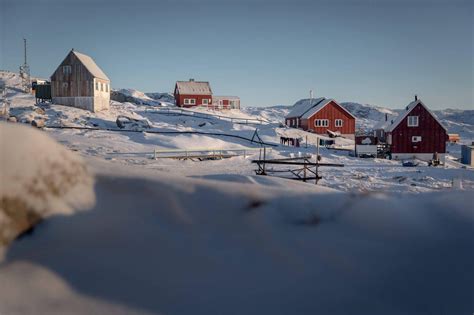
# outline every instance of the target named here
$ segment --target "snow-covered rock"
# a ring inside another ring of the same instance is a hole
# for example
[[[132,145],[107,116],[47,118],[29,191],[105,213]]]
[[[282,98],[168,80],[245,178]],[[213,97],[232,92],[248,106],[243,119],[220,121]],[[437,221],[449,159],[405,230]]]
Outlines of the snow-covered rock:
[[[0,141],[1,145],[0,166],[0,249],[20,234],[29,229],[44,218],[56,214],[69,214],[77,210],[91,207],[95,200],[93,189],[93,178],[80,157],[67,150],[43,133],[32,128],[10,123],[0,123]]]

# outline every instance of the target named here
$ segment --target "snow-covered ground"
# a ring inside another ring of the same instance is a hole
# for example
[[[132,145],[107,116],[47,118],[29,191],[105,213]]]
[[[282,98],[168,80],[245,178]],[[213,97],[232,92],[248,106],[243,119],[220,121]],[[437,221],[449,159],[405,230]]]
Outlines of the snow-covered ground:
[[[258,152],[239,157],[215,161],[184,161],[169,159],[151,159],[154,150],[185,149],[256,149],[260,146],[240,138],[230,137],[235,136],[251,139],[256,129],[261,139],[268,143],[279,144],[281,136],[302,139],[302,146],[298,148],[285,146],[274,147],[269,154],[274,157],[292,157],[316,153],[317,136],[300,130],[284,127],[281,123],[289,107],[281,106],[265,108],[246,108],[242,110],[218,111],[210,111],[199,109],[185,111],[182,115],[166,111],[171,107],[141,105],[112,101],[110,111],[95,113],[59,105],[43,105],[44,113],[35,106],[33,97],[13,89],[9,91],[8,96],[11,101],[11,115],[16,116],[19,120],[27,123],[35,119],[44,119],[47,126],[65,126],[111,128],[117,129],[115,119],[120,115],[148,121],[152,131],[162,132],[161,134],[63,129],[44,129],[54,138],[71,149],[79,152],[84,156],[96,157],[119,165],[132,165],[150,171],[166,172],[191,177],[207,177],[218,178],[222,175],[234,174],[248,176],[254,176],[256,167],[251,160],[258,156]],[[450,190],[454,181],[460,181],[465,189],[474,189],[474,171],[464,168],[454,160],[460,156],[460,145],[449,145],[448,149],[451,154],[445,167],[434,168],[422,165],[415,168],[402,167],[400,162],[380,159],[360,159],[349,156],[349,151],[319,148],[324,162],[345,164],[343,168],[320,168],[323,179],[317,184],[343,191],[420,192]],[[375,119],[383,120],[386,113],[396,115],[395,111],[367,105],[358,106],[354,103],[344,103],[347,108],[356,114],[367,126],[376,124]],[[474,139],[471,111],[464,111],[466,118],[458,110],[454,116],[451,110],[446,110],[442,118],[448,127],[463,125],[463,141],[468,142]],[[349,149],[353,148],[353,141],[337,138],[336,148]],[[262,124],[241,124],[244,119],[261,120]],[[132,91],[130,96],[150,98],[143,93]],[[15,78],[11,78],[11,74],[3,74],[9,78],[10,85],[15,83]],[[182,133],[177,132],[198,132],[202,134]],[[231,136],[216,135],[225,133]]]
[[[259,156],[258,145],[250,142],[256,130],[263,141],[277,145],[267,150],[267,157],[292,157],[316,153],[316,135],[281,126],[282,117],[289,109],[285,107],[255,108],[216,113],[199,110],[177,113],[158,105],[112,102],[110,111],[95,113],[58,105],[35,106],[33,96],[21,93],[16,76],[0,72],[10,86],[7,96],[11,103],[10,113],[21,122],[44,121],[46,126],[99,128],[103,130],[45,128],[39,131],[25,124],[0,123],[1,161],[2,172],[0,186],[0,232],[14,231],[5,238],[8,244],[13,236],[29,229],[10,229],[25,221],[4,198],[13,196],[36,219],[25,222],[34,228],[6,247],[0,244],[0,252],[6,251],[0,265],[0,315],[47,314],[345,314],[463,314],[472,312],[474,225],[474,171],[455,162],[459,145],[449,146],[452,153],[445,167],[402,167],[399,162],[379,159],[356,159],[347,153],[352,141],[339,138],[334,149],[319,148],[323,162],[342,163],[344,167],[321,168],[322,179],[318,185],[267,176],[257,176],[251,160]],[[218,160],[197,161],[153,158],[154,150],[207,149],[247,149],[247,155]],[[155,133],[104,130],[117,128],[115,120],[120,115],[148,122]],[[302,138],[304,146],[297,148],[279,145],[280,136]],[[463,121],[465,130],[470,130],[469,120],[458,113],[448,119]],[[244,124],[245,119],[258,119],[261,124]],[[453,180],[462,183],[463,189],[452,185]]]

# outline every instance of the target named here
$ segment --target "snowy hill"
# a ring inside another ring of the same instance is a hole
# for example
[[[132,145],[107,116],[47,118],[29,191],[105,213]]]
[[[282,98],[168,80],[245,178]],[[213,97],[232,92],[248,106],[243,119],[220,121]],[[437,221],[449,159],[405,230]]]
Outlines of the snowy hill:
[[[163,97],[163,100],[153,98],[142,92],[138,90],[129,88],[127,89],[121,89],[115,90],[114,88],[111,92],[111,100],[124,103],[124,102],[128,102],[133,103],[139,105],[164,106],[174,106],[175,103],[169,102],[169,98],[164,97],[164,96],[168,94],[165,93]],[[160,93],[153,93],[155,96]]]

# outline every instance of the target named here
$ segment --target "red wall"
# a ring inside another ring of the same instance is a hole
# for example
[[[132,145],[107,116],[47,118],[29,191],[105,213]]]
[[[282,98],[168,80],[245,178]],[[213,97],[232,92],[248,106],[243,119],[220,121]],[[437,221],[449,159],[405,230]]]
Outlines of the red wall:
[[[325,106],[318,112],[307,120],[302,120],[301,125],[304,130],[311,130],[319,134],[325,134],[329,130],[334,131],[334,132],[338,131],[342,134],[355,134],[355,119],[336,103],[332,101]],[[315,119],[329,119],[329,127],[315,127]],[[343,127],[335,127],[335,119],[343,119]]]
[[[187,94],[187,95],[182,94],[178,95],[175,94],[175,97],[176,105],[182,107],[190,107],[202,105],[202,100],[204,99],[208,99],[210,100],[209,104],[211,104],[212,100],[212,96],[211,94],[207,95],[191,95]],[[194,99],[196,100],[196,104],[194,105],[184,105],[184,100],[185,98]]]
[[[391,153],[432,153],[436,152],[441,153],[446,153],[446,141],[448,140],[448,136],[445,130],[427,110],[422,105],[418,104],[392,132],[392,138]],[[418,127],[408,127],[407,121],[409,116],[419,116],[419,122]],[[412,136],[422,136],[422,142],[412,143]]]

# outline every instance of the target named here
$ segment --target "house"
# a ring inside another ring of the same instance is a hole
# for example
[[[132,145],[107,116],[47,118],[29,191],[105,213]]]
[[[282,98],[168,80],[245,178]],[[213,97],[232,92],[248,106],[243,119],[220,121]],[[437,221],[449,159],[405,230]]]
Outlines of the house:
[[[240,98],[236,96],[212,96],[212,102],[213,108],[218,109],[240,109]]]
[[[403,113],[402,113],[385,129],[387,144],[389,145],[392,158],[401,160],[406,159],[417,159],[427,161],[431,161],[436,155],[440,161],[444,162],[446,150],[446,142],[448,138],[447,130],[438,119],[427,107],[424,103],[415,96],[415,100],[408,105]]]
[[[290,127],[298,128],[319,134],[337,134],[347,138],[354,139],[355,135],[355,117],[348,111],[334,100],[321,97],[321,98],[301,100],[295,104],[285,118],[285,124]]]
[[[188,81],[180,81],[176,82],[174,92],[175,100],[177,106],[182,107],[207,106],[212,104],[212,91],[209,82],[197,81],[191,79]]]
[[[99,68],[92,58],[84,54],[78,52],[72,49],[56,70],[51,77],[51,95],[53,103],[80,108],[94,112],[109,109],[110,103],[110,81],[106,74]]]

